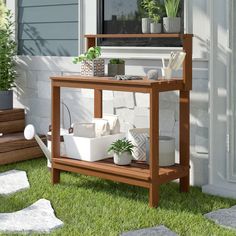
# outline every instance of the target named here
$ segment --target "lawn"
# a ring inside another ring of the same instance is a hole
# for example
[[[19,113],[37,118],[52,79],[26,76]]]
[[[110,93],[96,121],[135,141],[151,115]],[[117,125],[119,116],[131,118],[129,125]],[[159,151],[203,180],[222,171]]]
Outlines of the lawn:
[[[195,235],[199,236],[204,235],[236,235],[236,231],[233,231],[219,227],[204,218],[203,214],[217,209],[230,207],[236,204],[236,200],[226,199],[207,195],[202,193],[200,188],[192,187],[189,194],[180,194],[178,190],[178,185],[174,183],[165,184],[161,187],[160,206],[156,209],[152,209],[148,207],[148,191],[141,188],[127,185],[69,173],[63,173],[61,177],[61,184],[52,187],[50,180],[50,174],[47,169],[45,159],[40,159],[29,161],[0,167],[0,173],[12,169],[24,170],[27,172],[31,188],[8,197],[0,197],[0,212],[10,212],[19,210],[28,206],[42,198],[50,200],[55,210],[57,217],[61,219],[65,224],[63,228],[54,231],[51,235],[68,235],[85,236],[89,235],[96,236],[102,236],[119,235],[121,232],[153,226],[162,225],[166,226],[180,235]]]

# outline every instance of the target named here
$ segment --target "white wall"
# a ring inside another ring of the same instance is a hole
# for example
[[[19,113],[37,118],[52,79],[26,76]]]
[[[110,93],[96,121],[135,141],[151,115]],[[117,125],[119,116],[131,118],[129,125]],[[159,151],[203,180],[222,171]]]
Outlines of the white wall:
[[[187,0],[186,13],[190,19],[185,23],[186,31],[195,33],[194,48],[193,79],[193,90],[191,94],[191,183],[197,185],[201,185],[208,182],[208,139],[209,117],[208,113],[209,105],[208,67],[209,41],[210,30],[209,26],[208,7],[205,0]],[[19,56],[17,62],[17,66],[19,75],[17,82],[15,105],[25,107],[27,111],[27,122],[35,124],[39,133],[45,133],[50,122],[50,82],[49,77],[55,75],[75,74],[79,72],[79,66],[71,63],[72,58],[54,57],[27,57]],[[128,93],[125,97],[122,93],[105,92],[104,103],[105,112],[115,112],[120,115],[123,122],[127,121],[139,127],[148,127],[148,95]],[[143,75],[151,68],[160,69],[161,65],[160,58],[163,56],[168,58],[169,50],[152,49],[141,49],[127,48],[118,56],[126,58],[126,70],[127,74],[132,74]],[[72,117],[73,121],[87,121],[92,118],[93,104],[93,95],[92,91],[86,90],[74,90],[64,89],[62,95],[62,99],[69,107],[72,112]],[[160,104],[160,110],[161,133],[175,136],[178,145],[178,94],[174,92],[170,92],[165,94],[161,95]],[[82,27],[85,33],[96,33],[96,7],[95,0],[87,0],[82,2],[84,2]],[[103,57],[117,57],[118,50],[109,48],[103,50]],[[68,126],[68,120],[65,112],[65,122]],[[122,52],[121,48],[118,52]]]

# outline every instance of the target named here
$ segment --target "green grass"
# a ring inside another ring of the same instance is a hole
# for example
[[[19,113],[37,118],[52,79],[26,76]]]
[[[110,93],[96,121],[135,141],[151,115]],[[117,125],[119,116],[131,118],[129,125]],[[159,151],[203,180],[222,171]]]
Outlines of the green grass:
[[[121,232],[160,225],[164,225],[179,234],[188,236],[195,235],[199,236],[204,235],[217,235],[221,236],[226,235],[236,235],[236,231],[232,231],[218,226],[202,217],[205,213],[222,208],[227,208],[236,205],[236,200],[226,199],[207,195],[202,193],[200,188],[192,187],[189,194],[180,194],[178,190],[178,184],[171,183],[161,186],[159,208],[155,209],[148,208],[148,191],[141,188],[127,185],[69,173],[63,173],[61,177],[61,183],[53,187],[50,182],[50,174],[47,169],[45,159],[39,159],[0,167],[0,173],[11,169],[26,170],[32,188],[7,197],[0,197],[0,212],[10,212],[19,210],[28,206],[42,198],[50,200],[58,218],[60,218],[65,224],[63,228],[54,231],[51,235],[68,235],[85,236],[89,235],[96,236],[102,236],[119,235]]]

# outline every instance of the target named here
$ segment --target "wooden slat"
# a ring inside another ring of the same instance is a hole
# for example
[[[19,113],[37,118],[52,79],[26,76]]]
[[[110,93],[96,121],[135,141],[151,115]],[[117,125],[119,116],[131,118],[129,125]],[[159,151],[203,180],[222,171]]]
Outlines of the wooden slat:
[[[91,35],[87,34],[89,35],[84,35],[85,38],[90,38],[88,39],[97,38],[178,38],[193,37],[193,35],[191,34],[99,34]]]
[[[25,120],[23,119],[21,120],[16,120],[5,122],[0,122],[0,133],[7,134],[12,133],[23,132],[25,127]]]
[[[99,176],[101,173],[108,174],[130,178],[138,180],[150,181],[149,165],[143,162],[139,162],[133,161],[130,166],[118,166],[114,164],[112,158],[107,159],[96,162],[89,162],[76,160],[64,157],[59,158],[54,158],[53,161],[54,165],[67,166],[67,171],[71,171],[76,172],[75,169],[79,169],[77,171],[78,173],[90,175],[90,171],[100,173],[97,175],[92,176]],[[183,167],[177,164],[170,167],[159,167],[159,173],[158,184],[169,182],[169,181],[180,178],[187,175],[188,171],[188,167]],[[66,170],[62,168],[56,167],[62,170]]]
[[[0,110],[0,122],[3,122],[17,120],[21,120],[25,119],[25,116],[24,109],[13,109],[11,110]]]
[[[1,137],[0,138],[0,153],[3,153],[12,151],[26,148],[38,146],[37,142],[33,139],[34,140],[26,140],[23,133],[15,133],[11,134],[8,134]],[[42,140],[45,142],[46,142],[46,138],[45,136],[41,136]]]
[[[182,79],[178,78],[174,78],[170,80],[166,80],[160,79],[156,81],[151,81],[144,78],[143,80],[123,81],[112,80],[107,77],[94,77],[93,79],[89,77],[79,76],[66,76],[64,77],[51,77],[54,87],[58,87],[85,88],[99,90],[107,90],[120,91],[135,92],[148,93],[150,92],[150,88],[155,87],[160,92],[176,90],[180,90],[184,88],[184,84]]]
[[[115,173],[113,174],[129,177],[135,178],[137,179],[148,180],[150,179],[149,170],[133,166],[134,165],[126,166],[127,167],[118,166],[112,163],[105,160],[100,161],[96,162],[92,162],[80,161],[72,159],[66,158],[55,158],[57,159],[53,159],[55,163],[63,164],[77,167],[87,169],[94,170],[106,173]]]
[[[161,184],[167,183],[173,180],[178,179],[183,177],[188,176],[189,171],[189,167],[186,167],[179,165],[176,164],[176,165],[169,167],[160,167],[159,170],[159,175],[158,182]]]
[[[29,147],[31,148],[27,148],[4,153],[0,153],[0,165],[8,164],[17,162],[32,159],[39,158],[44,156],[44,155],[39,147]]]
[[[100,172],[98,171],[85,169],[77,167],[74,167],[56,163],[53,163],[53,169],[56,170],[62,170],[86,175],[98,177],[104,179],[120,182],[141,187],[148,188],[150,187],[150,183],[146,181],[142,180],[134,179],[129,178],[131,177],[126,177],[113,174],[109,173]]]
[[[153,85],[158,85],[162,86],[166,84],[180,84],[184,81],[180,78],[173,78],[169,80],[164,79],[161,77],[157,80],[148,80],[147,77],[143,77],[143,79],[141,80],[115,80],[111,78],[113,77],[96,77],[84,76],[77,74],[79,75],[61,76],[54,76],[49,78],[54,81],[78,82],[82,83],[85,82],[91,85],[96,83],[97,84],[105,84],[124,85],[136,85],[150,87]]]

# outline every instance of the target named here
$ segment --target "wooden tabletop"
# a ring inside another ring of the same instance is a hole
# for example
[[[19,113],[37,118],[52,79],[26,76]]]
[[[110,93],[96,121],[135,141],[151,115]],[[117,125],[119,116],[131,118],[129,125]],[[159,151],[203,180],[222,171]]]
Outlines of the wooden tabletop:
[[[184,81],[180,78],[172,78],[171,80],[167,80],[162,78],[160,78],[157,80],[149,80],[145,77],[144,76],[142,80],[115,80],[111,78],[113,77],[94,77],[86,76],[77,75],[73,76],[59,76],[51,77],[49,78],[53,81],[64,82],[78,82],[84,83],[82,82],[88,83],[95,84],[93,83],[100,84],[127,85],[136,85],[146,87],[150,87],[153,85],[173,84],[182,84],[183,82]]]

